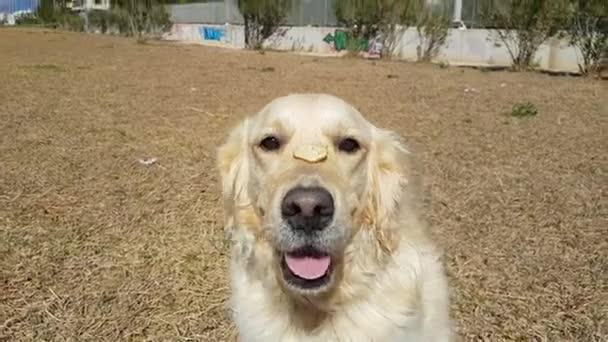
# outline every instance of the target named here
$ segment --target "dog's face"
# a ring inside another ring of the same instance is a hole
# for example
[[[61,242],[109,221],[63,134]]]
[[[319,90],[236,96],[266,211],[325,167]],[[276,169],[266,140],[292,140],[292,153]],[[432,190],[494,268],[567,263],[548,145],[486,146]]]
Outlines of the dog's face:
[[[317,295],[328,291],[337,284],[345,266],[345,251],[359,230],[364,228],[376,230],[378,241],[390,248],[388,224],[395,215],[405,179],[405,173],[399,158],[406,153],[392,133],[377,128],[369,122],[354,108],[342,100],[328,95],[303,94],[283,97],[274,100],[254,116],[248,118],[233,130],[227,141],[219,150],[218,161],[223,183],[224,203],[229,225],[250,230],[263,248],[271,248],[273,268],[283,287],[296,294]]]

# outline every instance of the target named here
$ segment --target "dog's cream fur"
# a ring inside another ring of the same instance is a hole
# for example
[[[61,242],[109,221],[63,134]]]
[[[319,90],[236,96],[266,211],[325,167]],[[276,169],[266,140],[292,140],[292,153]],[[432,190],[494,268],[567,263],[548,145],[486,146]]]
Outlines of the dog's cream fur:
[[[424,225],[418,218],[411,199],[409,153],[394,133],[374,126],[349,104],[333,96],[320,94],[296,94],[275,99],[255,115],[247,118],[233,130],[218,152],[218,165],[222,179],[226,225],[233,242],[231,269],[232,306],[240,341],[383,341],[451,341],[447,283],[437,250],[427,236]],[[282,280],[276,253],[277,217],[278,198],[290,187],[308,180],[313,178],[333,190],[344,244],[338,244],[336,276],[329,288],[317,293],[302,293],[289,288]],[[303,144],[327,147],[327,158],[315,163],[308,163],[293,157],[294,148]],[[262,136],[269,132],[279,135],[285,143],[277,153],[260,152],[258,145]],[[358,137],[362,150],[354,155],[344,155],[337,150],[335,142],[345,135]]]

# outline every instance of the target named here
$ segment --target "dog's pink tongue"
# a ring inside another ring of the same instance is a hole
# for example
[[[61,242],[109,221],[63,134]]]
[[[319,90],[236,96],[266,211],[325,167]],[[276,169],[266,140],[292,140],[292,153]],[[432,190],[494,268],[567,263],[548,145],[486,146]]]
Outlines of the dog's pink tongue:
[[[325,274],[329,268],[330,262],[330,257],[328,256],[319,257],[301,256],[294,256],[286,255],[285,257],[286,263],[289,269],[296,275],[300,277],[308,280],[312,280],[320,278],[325,275]]]

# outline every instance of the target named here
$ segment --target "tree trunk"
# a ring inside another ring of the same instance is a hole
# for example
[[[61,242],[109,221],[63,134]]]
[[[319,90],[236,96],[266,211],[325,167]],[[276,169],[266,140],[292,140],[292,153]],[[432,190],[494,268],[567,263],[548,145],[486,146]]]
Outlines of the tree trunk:
[[[244,17],[244,26],[245,44],[248,49],[250,46],[250,22],[249,17],[250,16],[246,15]]]

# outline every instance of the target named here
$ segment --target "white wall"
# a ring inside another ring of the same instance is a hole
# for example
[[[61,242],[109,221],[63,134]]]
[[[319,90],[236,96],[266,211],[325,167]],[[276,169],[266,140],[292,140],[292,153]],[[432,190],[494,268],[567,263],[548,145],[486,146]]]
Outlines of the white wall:
[[[110,9],[110,0],[100,0],[96,2],[95,0],[81,0],[78,2],[72,1],[68,3],[68,7],[74,10],[106,10]]]
[[[451,29],[446,44],[441,48],[435,62],[446,62],[453,65],[484,66],[508,66],[512,63],[507,48],[495,39],[495,32],[483,29]],[[265,42],[264,46],[270,49],[328,55],[341,55],[345,51],[337,51],[332,43],[328,44],[323,39],[329,34],[333,35],[337,28],[329,27],[282,27]],[[238,25],[174,24],[171,31],[165,37],[166,39],[203,44],[216,45],[237,48],[244,48],[244,26]],[[540,69],[563,72],[579,72],[578,65],[580,59],[580,54],[575,48],[568,46],[564,42],[555,39],[541,46],[536,56]],[[417,56],[418,36],[414,28],[407,28],[398,33],[393,50],[393,55],[398,58],[406,60],[416,60]],[[205,28],[209,28],[222,31],[221,37],[212,34],[205,37]]]
[[[192,43],[200,44],[221,46],[233,48],[245,48],[244,29],[243,25],[222,25],[200,24],[181,24],[174,24],[169,32],[164,35],[164,39]],[[206,36],[206,32],[212,34]],[[221,32],[218,36],[217,32]]]

